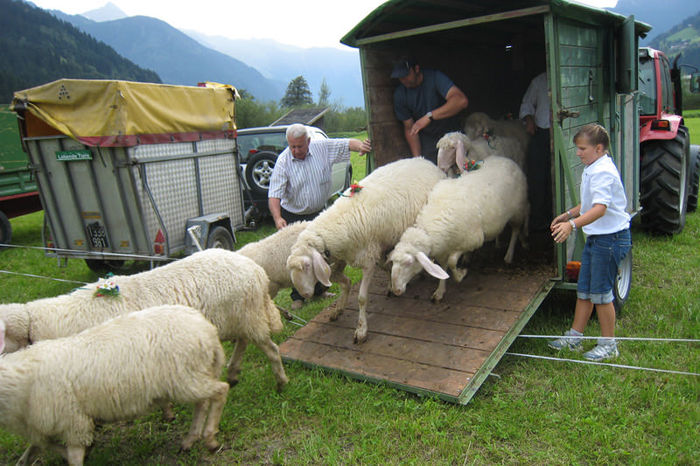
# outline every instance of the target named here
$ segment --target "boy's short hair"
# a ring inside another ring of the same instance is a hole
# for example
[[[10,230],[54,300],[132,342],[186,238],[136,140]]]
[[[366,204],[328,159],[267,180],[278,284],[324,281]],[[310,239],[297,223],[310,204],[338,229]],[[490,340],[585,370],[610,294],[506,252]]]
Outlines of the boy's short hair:
[[[574,143],[582,136],[586,137],[591,145],[595,146],[599,144],[603,145],[604,150],[608,149],[610,141],[607,130],[601,125],[596,123],[591,123],[582,127],[575,135],[573,139]]]

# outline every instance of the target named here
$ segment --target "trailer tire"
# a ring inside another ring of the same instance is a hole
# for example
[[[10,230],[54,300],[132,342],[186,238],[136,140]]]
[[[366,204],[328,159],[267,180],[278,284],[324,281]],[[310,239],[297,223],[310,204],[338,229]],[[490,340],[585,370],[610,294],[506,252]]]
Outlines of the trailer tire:
[[[233,238],[231,234],[225,227],[221,226],[217,226],[211,230],[207,240],[207,249],[212,248],[220,248],[228,250],[234,250],[234,242]]]
[[[653,234],[671,235],[679,233],[684,229],[687,204],[687,197],[689,158],[688,132],[686,127],[680,126],[675,138],[670,140],[656,140],[645,143],[641,149],[641,193],[640,200],[643,208],[641,214],[642,226]]]
[[[7,216],[0,210],[0,244],[9,244],[11,240],[12,232],[11,224]],[[4,249],[4,246],[0,246],[0,249]]]
[[[630,249],[620,264],[613,289],[614,300],[613,301],[616,315],[619,315],[630,294],[632,279],[632,265],[633,261],[632,250]]]
[[[259,195],[263,195],[267,196],[269,186],[270,178],[277,159],[277,154],[270,152],[263,151],[257,153],[250,158],[246,165],[245,173],[246,181],[252,192]]]
[[[687,206],[687,212],[694,212],[697,210],[698,194],[700,179],[700,146],[696,145],[692,145],[690,151],[690,163],[691,171],[689,179],[689,188]]]

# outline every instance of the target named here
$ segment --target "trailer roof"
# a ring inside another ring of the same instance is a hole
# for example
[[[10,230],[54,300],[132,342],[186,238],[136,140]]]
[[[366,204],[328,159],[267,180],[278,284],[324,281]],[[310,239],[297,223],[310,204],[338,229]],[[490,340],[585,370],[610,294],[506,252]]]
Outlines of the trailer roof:
[[[236,89],[231,86],[208,83],[202,87],[170,85],[111,80],[62,79],[29,89],[15,92],[11,108],[18,113],[27,113],[33,118],[37,118],[50,127],[89,146],[130,146],[141,144],[225,137],[236,130],[234,104]]]
[[[341,39],[342,43],[356,48],[363,45],[475,24],[523,16],[546,13],[551,11],[583,21],[587,20],[606,23],[621,23],[626,19],[623,15],[565,0],[490,0],[486,2],[482,0],[390,0],[379,6]],[[635,21],[635,30],[642,38],[652,28],[647,23]]]

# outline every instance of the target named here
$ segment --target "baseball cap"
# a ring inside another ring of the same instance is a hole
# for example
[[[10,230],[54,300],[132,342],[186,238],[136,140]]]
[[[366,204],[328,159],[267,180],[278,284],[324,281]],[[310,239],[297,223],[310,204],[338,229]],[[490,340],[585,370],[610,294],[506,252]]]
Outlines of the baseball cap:
[[[409,74],[410,69],[415,66],[415,60],[409,57],[402,57],[394,63],[393,70],[392,68],[391,78],[402,78]]]

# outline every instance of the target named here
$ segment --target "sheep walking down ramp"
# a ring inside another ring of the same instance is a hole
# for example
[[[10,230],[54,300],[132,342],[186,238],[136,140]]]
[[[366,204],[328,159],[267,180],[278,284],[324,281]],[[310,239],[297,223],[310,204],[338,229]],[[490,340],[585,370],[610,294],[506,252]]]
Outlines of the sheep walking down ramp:
[[[349,188],[340,199],[314,219],[300,235],[286,263],[295,287],[304,297],[311,297],[317,280],[329,287],[332,273],[328,261],[333,260],[362,269],[362,279],[358,295],[359,309],[358,323],[354,335],[354,343],[364,342],[367,337],[367,320],[368,290],[377,265],[397,242],[406,228],[413,224],[431,189],[438,181],[445,178],[444,173],[431,162],[422,158],[410,158],[396,161],[378,168],[358,183],[361,188],[352,192]],[[332,318],[336,320],[347,304],[349,287],[347,282],[341,282],[341,290]]]
[[[59,453],[72,465],[82,465],[86,448],[92,444],[96,422],[109,422],[132,419],[149,411],[153,406],[172,401],[194,405],[194,414],[189,432],[180,444],[185,451],[202,437],[207,448],[214,451],[219,445],[216,436],[229,388],[228,384],[219,380],[225,357],[216,329],[199,311],[188,307],[166,305],[122,315],[72,336],[39,342],[24,349],[0,356],[0,426],[27,439],[31,444],[17,464],[32,464],[34,455],[41,449],[50,449]],[[0,351],[4,345],[5,325],[0,319]]]
[[[0,305],[0,318],[6,326],[6,353],[39,341],[72,335],[121,314],[165,304],[176,304],[189,306],[198,310],[217,328],[220,340],[236,341],[235,349],[228,366],[228,382],[232,385],[237,383],[244,351],[249,341],[259,347],[269,359],[279,390],[288,382],[277,347],[270,335],[281,332],[283,327],[279,312],[269,295],[269,281],[264,270],[252,260],[237,253],[221,249],[208,249],[155,269],[130,276],[116,276],[88,285],[69,294],[29,302]],[[115,296],[98,296],[97,287],[107,283],[119,288]]]

